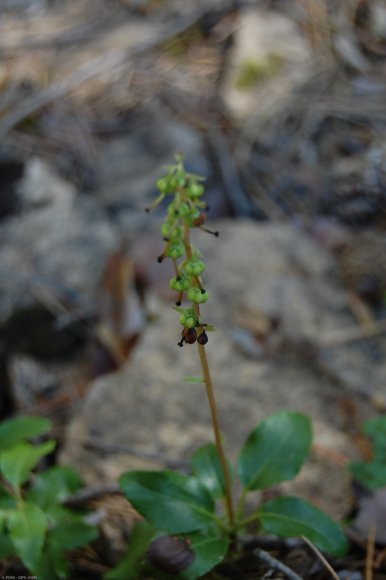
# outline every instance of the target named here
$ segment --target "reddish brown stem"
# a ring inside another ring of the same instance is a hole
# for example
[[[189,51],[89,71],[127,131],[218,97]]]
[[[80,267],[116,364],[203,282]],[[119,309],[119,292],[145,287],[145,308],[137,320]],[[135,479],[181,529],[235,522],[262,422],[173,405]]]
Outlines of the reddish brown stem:
[[[224,478],[225,490],[225,506],[231,528],[234,528],[235,522],[232,495],[230,474],[223,447],[217,408],[212,381],[206,354],[205,346],[197,343],[200,361],[202,369],[204,382],[211,415],[212,429],[213,427],[216,448],[219,457]],[[192,256],[188,226],[184,224],[184,241],[186,256],[190,260]],[[196,311],[198,318],[200,313],[198,304],[196,307]]]

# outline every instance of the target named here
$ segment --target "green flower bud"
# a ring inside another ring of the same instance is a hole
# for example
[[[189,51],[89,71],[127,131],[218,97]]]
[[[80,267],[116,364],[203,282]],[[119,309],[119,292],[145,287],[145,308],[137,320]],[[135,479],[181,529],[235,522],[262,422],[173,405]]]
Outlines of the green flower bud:
[[[176,226],[171,230],[170,234],[170,238],[173,240],[178,241],[182,240],[182,229],[180,226]]]
[[[172,176],[170,176],[169,179],[169,187],[171,192],[174,192],[178,185],[178,183],[176,177]]]
[[[181,174],[176,175],[175,181],[176,179],[176,185],[180,187],[184,187],[186,182],[186,180],[184,174],[181,173]]]
[[[170,257],[172,259],[177,259],[183,256],[185,252],[185,249],[184,244],[180,243],[175,243],[177,244],[172,244],[167,248],[166,252],[166,256]]]
[[[200,303],[206,303],[209,297],[208,292],[204,290],[200,290],[200,295],[201,293],[200,299]]]
[[[183,292],[189,289],[191,285],[192,282],[190,277],[186,275],[181,275],[183,276],[176,277],[176,276],[172,277],[169,283],[169,285],[171,289],[176,291],[177,292]]]
[[[199,276],[205,269],[205,264],[202,260],[196,259],[192,259],[186,262],[185,267],[185,272],[188,274],[192,276]]]
[[[192,209],[190,205],[186,202],[182,202],[179,208],[180,215],[183,216],[187,216],[191,213]]]
[[[179,320],[180,324],[186,328],[194,328],[197,324],[197,319],[195,315],[188,309],[179,316]]]
[[[169,238],[171,231],[171,225],[165,222],[161,227],[161,234],[163,238]]]
[[[187,295],[187,299],[197,304],[204,303],[208,300],[208,294],[207,292],[196,287],[193,287],[188,290]]]
[[[179,214],[179,209],[173,201],[171,204],[169,204],[167,211],[168,215],[174,218],[175,219]]]
[[[156,184],[157,188],[160,192],[165,194],[169,192],[170,191],[170,187],[168,178],[166,175],[165,177],[158,179],[157,183]]]
[[[187,192],[190,198],[197,198],[204,194],[204,188],[202,185],[195,182],[193,182],[189,184],[187,191]]]

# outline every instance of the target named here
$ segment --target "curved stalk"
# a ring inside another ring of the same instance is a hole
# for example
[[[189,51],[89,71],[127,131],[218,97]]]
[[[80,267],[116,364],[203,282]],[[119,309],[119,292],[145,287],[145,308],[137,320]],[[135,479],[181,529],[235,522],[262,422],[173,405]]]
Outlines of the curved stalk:
[[[216,448],[220,461],[223,473],[225,486],[225,506],[230,526],[233,528],[235,524],[230,474],[222,442],[220,427],[215,396],[206,353],[205,346],[197,343],[198,351],[203,374],[204,382],[211,415],[212,429],[213,427]],[[187,258],[191,259],[192,255],[189,232],[189,227],[184,225],[183,230],[185,250]],[[199,315],[199,307],[197,304],[196,309],[197,314]],[[200,281],[197,279],[197,285],[200,285]]]
[[[216,402],[206,354],[205,346],[198,344],[198,349],[203,375],[205,386],[211,414],[212,425],[215,439],[215,443],[219,457],[224,477],[225,489],[225,504],[230,526],[233,528],[235,523],[232,496],[230,474],[223,447],[222,442],[220,429]]]

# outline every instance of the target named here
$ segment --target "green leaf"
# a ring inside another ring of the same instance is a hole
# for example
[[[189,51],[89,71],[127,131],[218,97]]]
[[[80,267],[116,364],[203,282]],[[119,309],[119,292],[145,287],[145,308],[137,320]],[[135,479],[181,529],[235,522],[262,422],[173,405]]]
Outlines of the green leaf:
[[[98,530],[94,527],[87,524],[78,517],[74,521],[62,523],[48,531],[43,552],[37,565],[35,570],[40,580],[64,579],[68,577],[68,565],[65,551],[75,549],[90,543],[98,537]]]
[[[16,505],[16,500],[15,496],[11,494],[8,490],[1,485],[0,486],[0,510],[5,510],[10,508],[14,508]]]
[[[26,482],[29,476],[30,472],[37,464],[41,458],[49,453],[54,449],[56,444],[54,440],[50,440],[40,445],[32,445],[28,443],[21,442],[16,445],[7,451],[3,451],[0,455],[0,470],[7,481],[16,489]]]
[[[95,540],[98,536],[98,529],[95,527],[85,523],[79,519],[56,526],[50,533],[50,538],[51,542],[55,542],[65,550],[74,550]]]
[[[2,509],[0,509],[0,532],[4,530],[7,516],[7,511]]]
[[[228,538],[219,535],[218,531],[214,529],[206,529],[208,530],[188,534],[186,537],[191,541],[191,547],[195,554],[195,558],[191,565],[179,576],[185,580],[194,580],[202,576],[212,569],[222,561],[228,550],[229,542]]]
[[[3,559],[9,558],[15,555],[16,555],[16,551],[13,545],[9,536],[6,532],[1,532],[0,535],[0,560]]]
[[[28,500],[37,504],[44,510],[49,510],[53,504],[62,503],[70,495],[82,488],[82,482],[79,476],[75,470],[66,466],[56,466],[34,476],[32,485],[26,496]]]
[[[137,522],[130,535],[128,550],[118,564],[104,576],[104,580],[122,580],[123,577],[126,580],[134,580],[139,577],[140,571],[145,554],[150,542],[156,533],[153,527],[148,524],[145,520]]]
[[[377,418],[370,419],[365,422],[363,428],[365,434],[371,439],[373,447],[373,460],[380,464],[386,464],[386,421],[385,417],[375,417]]]
[[[43,511],[37,506],[31,503],[25,502],[20,509],[11,510],[8,515],[8,528],[12,542],[19,556],[25,565],[31,572],[35,572],[42,552],[47,526],[47,520]]]
[[[6,420],[0,424],[0,451],[4,450],[15,445],[20,442],[42,434],[48,432],[51,428],[51,423],[48,419],[35,417],[18,417],[18,418]]]
[[[5,510],[0,510],[0,558],[9,558],[15,554],[15,549],[6,530],[6,523],[8,512]]]
[[[295,412],[282,411],[272,415],[261,422],[248,438],[240,453],[238,461],[238,471],[240,479],[248,490],[263,489],[293,478],[299,471],[309,452],[312,438],[311,425],[309,418],[302,414]]]
[[[224,498],[226,494],[224,476],[220,460],[214,443],[210,443],[198,449],[192,456],[192,466],[193,472],[196,477],[206,488],[213,497],[218,498]]]
[[[204,381],[203,377],[192,376],[188,376],[184,378],[184,382],[188,384],[199,384],[204,382]]]
[[[369,462],[359,461],[350,463],[349,468],[354,477],[365,486],[372,489],[386,485],[386,417],[377,417],[367,420],[364,424],[363,429],[366,435],[372,440],[373,446],[373,459]]]
[[[374,448],[374,456],[382,456],[386,462],[386,417],[382,416],[367,420],[363,426],[364,433],[372,440]]]
[[[264,503],[261,508],[260,521],[263,529],[266,533],[286,538],[300,536],[304,536],[312,542],[319,549],[333,556],[344,556],[348,547],[348,542],[340,526],[319,509],[305,501],[294,497],[281,497]]]
[[[35,572],[39,579],[40,580],[49,580],[64,579],[68,578],[68,568],[67,557],[61,545],[54,541],[51,541],[50,532],[48,532],[44,548],[44,551],[36,568]]]
[[[365,462],[351,462],[348,467],[354,477],[366,487],[372,489],[382,487],[386,485],[386,463],[375,460],[367,463]]]
[[[121,475],[120,484],[122,491],[138,512],[142,514],[156,529],[163,530],[170,533],[183,533],[205,528],[214,521],[214,501],[204,487],[194,478],[170,471],[134,471]]]

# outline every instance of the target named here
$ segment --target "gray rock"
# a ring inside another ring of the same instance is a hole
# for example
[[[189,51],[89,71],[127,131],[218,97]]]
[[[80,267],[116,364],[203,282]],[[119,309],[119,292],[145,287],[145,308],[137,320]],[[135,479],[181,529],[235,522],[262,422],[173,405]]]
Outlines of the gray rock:
[[[207,350],[218,400],[219,412],[227,450],[233,461],[250,430],[266,415],[280,409],[303,411],[313,419],[316,444],[327,452],[312,455],[296,484],[286,485],[285,490],[302,492],[335,515],[342,516],[348,507],[348,476],[340,467],[325,459],[329,452],[356,457],[348,435],[341,431],[342,418],[338,410],[338,402],[345,392],[307,358],[307,351],[303,349],[304,340],[315,343],[321,335],[347,323],[344,292],[331,276],[333,265],[330,257],[301,232],[289,226],[259,226],[247,221],[215,224],[221,232],[219,240],[201,234],[197,244],[205,255],[207,267],[203,280],[210,294],[209,303],[202,308],[203,319],[216,325],[217,332],[211,334]],[[130,362],[117,373],[97,380],[90,390],[82,408],[69,427],[62,461],[74,463],[89,482],[114,479],[125,469],[177,465],[186,468],[191,454],[198,446],[212,440],[209,412],[202,386],[184,384],[184,376],[201,375],[195,346],[176,347],[181,333],[176,314],[169,305],[160,303],[157,309],[157,319],[148,326]],[[232,332],[238,309],[246,306],[252,311],[278,316],[281,323],[277,332],[289,347],[283,351],[272,352],[271,356],[245,357],[235,346]]]
[[[92,303],[106,257],[117,246],[117,236],[111,225],[92,199],[78,196],[71,185],[62,179],[42,160],[32,159],[27,166],[24,179],[20,185],[20,191],[23,201],[23,208],[20,214],[3,222],[0,227],[0,322],[5,320],[16,308],[36,302],[36,288],[42,287],[79,304],[83,303],[89,307]]]
[[[32,407],[44,401],[49,405],[52,400],[61,395],[70,399],[78,400],[83,386],[88,383],[90,373],[88,361],[85,357],[70,362],[52,363],[42,363],[29,356],[18,354],[10,357],[8,368],[12,389],[18,408],[24,409]]]

